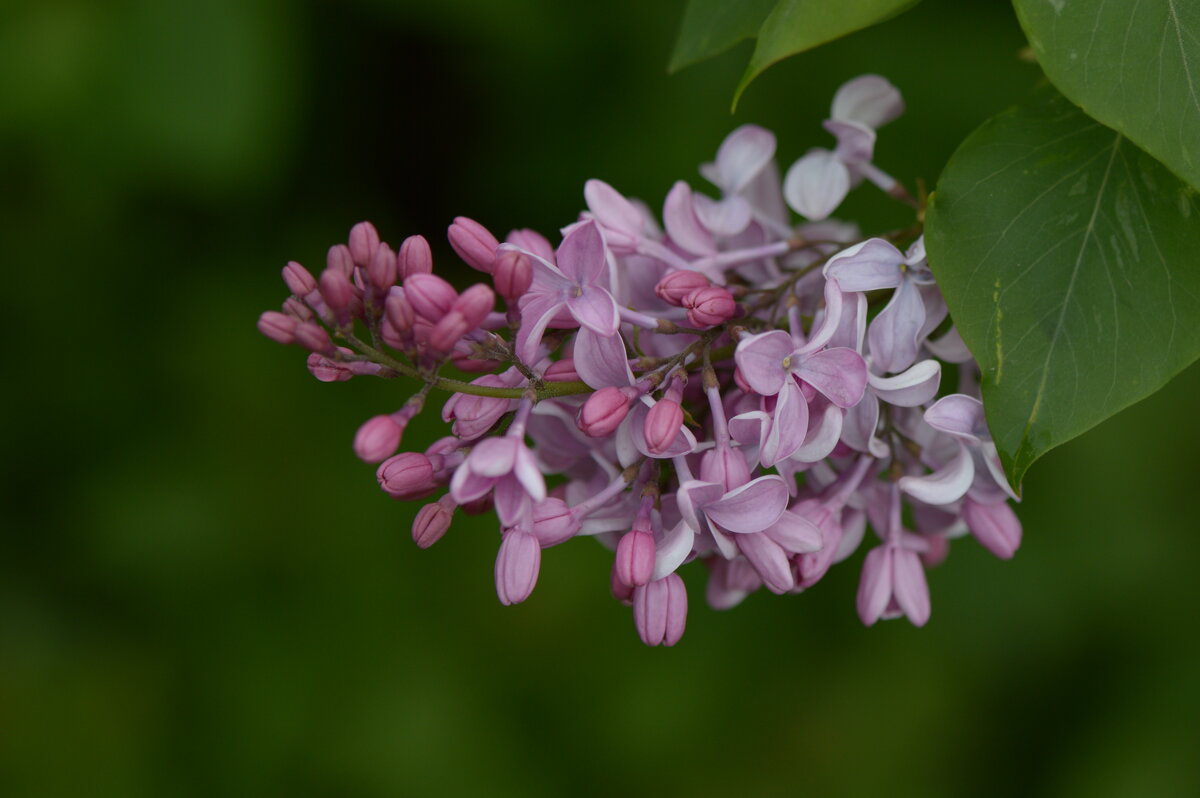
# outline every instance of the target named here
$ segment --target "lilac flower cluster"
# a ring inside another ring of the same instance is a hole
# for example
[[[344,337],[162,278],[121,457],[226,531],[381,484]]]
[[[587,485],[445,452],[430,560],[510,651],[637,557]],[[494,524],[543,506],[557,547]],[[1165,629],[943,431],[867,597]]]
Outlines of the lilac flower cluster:
[[[413,235],[393,251],[367,222],[353,227],[347,244],[333,246],[319,278],[293,261],[282,272],[291,294],[281,312],[267,311],[258,322],[265,336],[309,349],[308,369],[323,382],[360,375],[416,378],[423,387],[396,411],[366,420],[353,440],[356,454],[377,467],[380,487],[398,500],[439,496],[418,512],[411,532],[422,549],[444,536],[457,509],[474,514],[494,508],[501,532],[495,585],[502,604],[522,602],[536,586],[542,549],[579,536],[593,537],[614,552],[610,590],[632,609],[638,634],[647,645],[676,644],[684,630],[688,599],[677,569],[695,559],[709,568],[706,598],[714,608],[730,608],[761,587],[778,594],[806,591],[861,546],[869,523],[878,539],[864,560],[856,607],[864,624],[903,615],[920,627],[931,615],[924,569],[944,559],[950,539],[968,532],[998,557],[1012,557],[1022,534],[979,401],[978,368],[951,324],[922,246],[919,204],[872,162],[876,131],[903,111],[900,95],[888,81],[869,74],[841,86],[824,127],[837,139],[834,150],[814,149],[796,162],[781,182],[772,133],[750,124],[733,131],[701,173],[721,191],[716,199],[678,181],[667,195],[661,217],[598,179],[585,184],[586,211],[565,228],[557,248],[533,230],[515,230],[501,243],[483,225],[460,216],[449,229],[449,244],[468,265],[492,278],[460,292],[435,273],[427,240]],[[829,217],[852,188],[865,180],[919,209],[916,226],[872,237]],[[423,452],[397,452],[404,430],[435,388],[452,393],[440,411],[451,432]],[[467,382],[441,374],[447,366],[483,375]],[[942,389],[943,364],[954,365],[956,392]]]

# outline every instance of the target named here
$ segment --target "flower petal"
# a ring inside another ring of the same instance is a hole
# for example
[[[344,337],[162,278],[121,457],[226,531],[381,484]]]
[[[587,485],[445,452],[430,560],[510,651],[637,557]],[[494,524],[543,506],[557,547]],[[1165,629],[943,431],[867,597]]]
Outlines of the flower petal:
[[[682,519],[676,526],[665,532],[661,540],[656,543],[655,561],[651,579],[658,580],[673,572],[684,563],[692,551],[695,534],[692,526]]]
[[[756,125],[747,124],[740,127],[729,134],[722,143],[716,157],[716,171],[720,178],[720,187],[729,193],[737,193],[759,174],[774,156],[776,147],[775,135],[769,131]]]
[[[785,510],[776,523],[766,529],[764,533],[787,551],[798,554],[818,552],[823,546],[823,536],[819,528],[813,522],[790,510]]]
[[[777,475],[765,475],[725,494],[718,500],[703,507],[704,514],[713,522],[730,532],[744,534],[762,531],[776,522],[786,507],[788,500],[787,488],[782,478]]]
[[[532,296],[527,294],[520,303],[521,313],[521,323],[516,338],[517,355],[528,364],[538,361],[538,352],[546,327],[564,306],[562,301],[553,296],[546,294]]]
[[[940,399],[924,412],[924,419],[933,428],[965,441],[975,442],[980,440],[979,430],[985,427],[983,403],[976,398],[961,394],[951,394]]]
[[[852,407],[862,401],[867,385],[867,370],[864,360],[858,353],[846,348],[832,348],[804,357],[793,370],[797,377],[810,384],[837,406],[844,408]]]
[[[745,231],[753,219],[753,209],[747,200],[737,195],[729,195],[718,201],[701,194],[694,194],[693,199],[693,208],[702,226],[716,236],[729,237],[738,235]]]
[[[919,627],[925,625],[929,619],[931,610],[929,593],[924,571],[918,554],[914,551],[897,547],[893,554],[893,594],[897,603],[912,623]]]
[[[694,255],[707,255],[716,252],[716,247],[711,233],[700,223],[693,200],[693,192],[687,183],[681,180],[676,183],[667,196],[664,205],[663,218],[667,233],[673,243],[682,249]]]
[[[826,404],[815,425],[812,424],[811,415],[806,436],[803,443],[792,455],[792,459],[804,463],[815,463],[827,458],[836,446],[841,436],[844,422],[844,411],[831,404]]]
[[[634,242],[641,237],[643,226],[643,216],[636,206],[606,182],[592,178],[585,183],[584,194],[589,210],[604,227]],[[563,262],[563,246],[560,245],[557,257],[558,263],[564,274],[569,276],[573,274]],[[568,242],[564,238],[563,245]],[[589,251],[592,244],[589,241]]]
[[[588,327],[581,327],[575,336],[573,352],[573,359],[576,370],[582,380],[591,387],[595,389],[611,386],[621,387],[633,384],[634,380],[630,368],[623,338],[619,335],[606,336],[598,334]]]
[[[795,344],[790,335],[780,329],[743,338],[739,343],[735,353],[735,360],[742,376],[754,391],[765,396],[771,396],[779,392],[789,375],[782,362],[795,351]]]
[[[896,406],[907,407],[915,407],[928,401],[936,395],[940,383],[941,365],[937,360],[929,359],[916,363],[901,374],[891,377],[878,377],[870,374],[868,379],[873,392],[883,401]]]
[[[865,625],[871,626],[882,616],[892,596],[893,581],[892,562],[894,548],[886,545],[873,548],[865,558],[857,595],[856,604],[859,617]]]
[[[898,372],[908,368],[915,361],[919,347],[918,336],[925,319],[925,308],[919,292],[912,280],[903,280],[886,306],[871,323],[868,332],[872,364],[886,373]]]
[[[997,557],[1004,559],[1010,559],[1020,545],[1022,536],[1022,528],[1019,519],[1006,502],[991,504],[983,504],[968,498],[962,504],[962,515],[971,532],[981,544]]]
[[[970,487],[974,476],[974,468],[973,459],[968,449],[960,443],[958,452],[951,461],[929,475],[918,477],[910,476],[902,477],[898,484],[901,490],[919,500],[932,505],[942,505],[951,503],[962,498]]]
[[[897,287],[902,281],[901,266],[905,257],[895,246],[883,239],[871,238],[842,251],[831,257],[824,267],[823,272],[827,278],[836,279],[844,292],[858,292]]]
[[[843,84],[835,94],[831,107],[831,117],[836,120],[857,122],[875,130],[891,121],[903,113],[905,105],[898,89],[883,77],[877,75],[869,74],[857,77]]]
[[[594,284],[582,285],[581,293],[568,299],[566,305],[572,316],[583,326],[588,327],[603,336],[612,336],[616,334],[619,326],[619,310],[611,294],[606,290]]]
[[[789,206],[808,219],[814,221],[827,218],[841,203],[850,190],[850,174],[843,162],[832,153],[826,150],[815,149],[794,163],[787,173],[783,186],[784,196]]]
[[[809,411],[808,404],[801,390],[794,379],[788,378],[777,396],[775,407],[771,414],[768,429],[759,454],[760,461],[765,467],[770,467],[791,456],[801,447],[807,434],[809,421]]]
[[[823,123],[824,128],[836,138],[838,143],[835,149],[836,155],[846,163],[855,164],[868,163],[872,160],[876,136],[874,130],[858,122],[830,119]]]
[[[754,567],[768,588],[774,593],[786,593],[795,587],[794,575],[788,555],[780,545],[762,533],[738,535],[736,539],[738,549]]]

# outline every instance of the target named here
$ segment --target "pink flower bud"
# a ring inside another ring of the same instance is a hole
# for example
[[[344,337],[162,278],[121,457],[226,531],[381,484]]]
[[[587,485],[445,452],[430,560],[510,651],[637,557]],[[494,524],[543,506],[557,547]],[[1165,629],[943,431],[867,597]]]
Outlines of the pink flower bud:
[[[469,287],[457,298],[450,310],[460,312],[469,324],[472,330],[478,328],[485,320],[494,307],[495,303],[495,295],[491,288],[484,284],[480,283]]]
[[[534,505],[532,531],[543,548],[553,546],[566,541],[575,535],[581,528],[580,522],[571,512],[565,501],[559,498],[550,497]]]
[[[655,287],[655,293],[660,299],[674,306],[682,306],[686,296],[692,292],[712,285],[707,277],[701,273],[689,270],[678,270],[664,276]]]
[[[511,605],[525,600],[535,587],[540,567],[540,546],[536,537],[530,533],[517,529],[512,529],[505,533],[498,554],[495,567],[495,578],[498,597],[503,605]]]
[[[413,452],[403,452],[386,459],[377,470],[377,479],[382,489],[397,499],[416,499],[427,495],[436,487],[432,461],[426,455]]]
[[[317,286],[316,280],[308,270],[300,264],[291,260],[282,270],[282,277],[289,290],[293,294],[299,297],[304,297],[316,290]]]
[[[449,243],[461,259],[473,268],[482,272],[491,273],[494,259],[499,242],[484,226],[468,217],[456,217],[448,232]]]
[[[634,587],[626,584],[619,579],[616,563],[610,571],[610,588],[613,595],[616,599],[626,605],[631,605],[633,596]]]
[[[301,301],[295,297],[290,297],[283,302],[283,313],[299,321],[311,321],[314,317],[312,310]]]
[[[354,273],[354,260],[348,247],[342,244],[331,246],[328,251],[326,261],[327,269],[339,271],[349,277]]]
[[[257,323],[258,330],[267,337],[279,343],[287,345],[295,342],[295,332],[298,322],[295,318],[276,311],[266,311],[261,314]]]
[[[557,382],[566,382],[579,381],[580,378],[572,358],[565,358],[554,362],[543,371],[543,378],[548,381]]]
[[[686,624],[687,604],[686,588],[678,575],[673,573],[663,578],[635,588],[633,595],[634,617],[639,636],[646,645],[660,645],[671,646],[678,642],[682,635]]]
[[[372,224],[364,221],[353,226],[349,235],[349,249],[355,264],[360,267],[367,267],[381,242],[378,233]]]
[[[971,532],[983,546],[996,556],[1003,559],[1011,559],[1019,547],[1022,539],[1022,529],[1020,521],[1009,505],[1005,502],[985,504],[967,498],[963,503],[961,511],[963,518]]]
[[[436,352],[446,353],[453,349],[456,343],[473,329],[460,311],[451,310],[438,322],[428,334],[427,341],[430,348]]]
[[[453,511],[453,505],[448,507],[441,501],[426,504],[417,514],[412,525],[412,536],[415,543],[422,549],[428,548],[438,541],[447,531],[451,523]]]
[[[294,330],[295,342],[314,353],[330,355],[337,351],[325,329],[313,322],[298,322]]]
[[[629,410],[629,400],[622,390],[613,386],[609,386],[600,389],[591,395],[580,409],[577,419],[578,428],[590,437],[604,437],[614,432],[624,419]]]
[[[322,272],[320,279],[320,287],[321,295],[330,309],[340,316],[345,316],[354,298],[354,288],[347,276],[339,270],[333,269],[327,269]]]
[[[385,293],[396,281],[398,274],[397,256],[387,244],[381,244],[375,251],[367,267],[367,274],[372,286],[381,294]]]
[[[390,322],[398,333],[404,333],[410,331],[414,323],[414,311],[407,299],[404,289],[398,286],[393,286],[389,291],[385,303],[385,319]]]
[[[355,435],[353,447],[356,455],[366,463],[378,463],[395,453],[400,444],[404,427],[388,415],[377,415],[362,424]]]
[[[518,229],[510,232],[506,239],[506,243],[512,244],[536,255],[553,264],[557,262],[554,248],[544,236],[531,229]]]
[[[649,411],[645,419],[643,430],[649,450],[653,453],[658,454],[664,452],[675,440],[679,433],[684,421],[683,411],[679,402],[669,399],[661,399]]]
[[[496,291],[509,302],[515,302],[527,292],[532,282],[533,272],[531,259],[523,253],[511,250],[504,250],[497,256],[492,274]]]
[[[728,290],[720,286],[711,285],[691,292],[683,299],[683,306],[688,308],[688,319],[695,327],[707,327],[722,323],[733,317],[737,309],[736,302]]]
[[[308,370],[320,381],[327,382],[345,381],[354,376],[354,372],[344,364],[332,360],[322,355],[314,353],[308,356],[307,363]]]
[[[406,298],[416,313],[432,323],[439,321],[448,313],[457,298],[457,294],[449,283],[433,274],[419,273],[411,276],[405,280],[404,289]]]
[[[426,239],[420,235],[413,235],[405,239],[400,248],[398,255],[398,271],[400,279],[406,279],[413,274],[427,274],[432,272],[433,268],[432,252]]]
[[[615,563],[616,575],[619,580],[630,587],[642,586],[650,582],[655,562],[656,548],[652,535],[645,531],[635,529],[624,534],[618,543]]]

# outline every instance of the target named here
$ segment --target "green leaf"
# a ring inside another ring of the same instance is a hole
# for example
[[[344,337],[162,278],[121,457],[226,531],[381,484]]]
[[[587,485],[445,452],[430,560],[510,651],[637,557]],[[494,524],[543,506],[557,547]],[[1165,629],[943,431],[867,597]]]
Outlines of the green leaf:
[[[1200,188],[1200,4],[1194,0],[1147,0],[1116,2],[1101,0],[1013,0],[1033,50],[1051,81],[1068,97],[1096,119],[1122,133],[1158,159],[1195,188]]]
[[[1155,391],[1200,355],[1200,205],[1194,191],[1120,134],[1094,121],[1048,87],[1028,102],[985,123],[964,141],[945,168],[927,215],[927,244],[930,262],[963,339],[981,364],[987,420],[1011,483],[1017,487],[1035,459]]]
[[[919,0],[780,0],[761,26],[755,51],[735,93],[734,106],[747,86],[768,67],[785,58],[886,20],[916,5]]]
[[[689,0],[680,31],[668,68],[672,73],[698,62],[722,53],[743,40],[756,36],[763,22],[778,0]]]

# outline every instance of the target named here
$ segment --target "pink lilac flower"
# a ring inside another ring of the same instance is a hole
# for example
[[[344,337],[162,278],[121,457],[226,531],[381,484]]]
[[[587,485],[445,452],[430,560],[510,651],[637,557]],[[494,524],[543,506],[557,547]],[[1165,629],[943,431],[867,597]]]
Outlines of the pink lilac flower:
[[[532,599],[545,549],[587,536],[609,552],[608,589],[632,611],[633,629],[646,645],[676,645],[683,635],[689,603],[681,569],[706,568],[705,598],[713,609],[730,609],[757,591],[794,595],[818,589],[833,567],[862,560],[856,607],[863,623],[904,616],[919,627],[931,618],[926,570],[944,561],[956,538],[969,534],[997,557],[1011,558],[1023,534],[979,398],[980,371],[952,324],[924,251],[919,214],[912,230],[871,237],[832,215],[850,189],[865,179],[911,205],[905,190],[873,162],[877,131],[904,108],[896,88],[878,76],[864,76],[839,88],[825,126],[837,147],[809,151],[780,181],[774,134],[753,124],[736,128],[700,170],[719,193],[713,197],[677,180],[659,206],[626,196],[600,179],[585,182],[582,207],[566,213],[558,246],[530,228],[513,229],[502,242],[481,222],[457,216],[446,231],[450,249],[489,281],[459,286],[434,264],[434,247],[421,235],[408,235],[395,250],[369,222],[354,224],[346,241],[329,247],[318,275],[293,260],[281,269],[286,299],[257,318],[266,339],[304,350],[309,371],[323,383],[370,376],[410,385],[411,394],[356,425],[352,451],[375,470],[380,489],[398,500],[424,500],[410,527],[415,545],[427,549],[449,533],[457,515],[495,514],[498,537],[494,575],[497,597],[506,606]],[[422,451],[403,451],[407,429],[429,401],[437,401],[447,434]],[[937,398],[948,362],[957,374],[956,392]],[[860,556],[870,528],[880,542]]]

